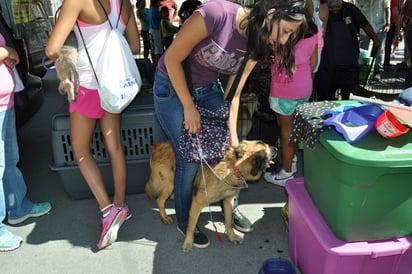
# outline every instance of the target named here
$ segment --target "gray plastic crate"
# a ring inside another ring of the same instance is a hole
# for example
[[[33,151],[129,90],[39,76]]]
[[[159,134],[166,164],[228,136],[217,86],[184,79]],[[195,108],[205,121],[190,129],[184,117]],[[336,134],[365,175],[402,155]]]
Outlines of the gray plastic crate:
[[[150,175],[150,168],[149,164],[151,148],[153,144],[166,140],[162,130],[156,119],[154,111],[153,104],[147,103],[147,96],[142,95],[142,97],[136,97],[140,103],[134,103],[125,110],[122,115],[122,126],[121,131],[123,144],[128,168],[127,189],[128,194],[144,192],[144,187]],[[70,124],[69,113],[63,114],[55,114],[52,120],[52,139],[53,159],[50,165],[50,169],[58,173],[63,183],[65,190],[70,197],[74,199],[81,199],[94,197],[93,196],[78,167],[71,147]],[[113,192],[113,181],[110,158],[104,147],[101,131],[97,124],[92,141],[92,153],[101,170],[107,189],[111,195]]]

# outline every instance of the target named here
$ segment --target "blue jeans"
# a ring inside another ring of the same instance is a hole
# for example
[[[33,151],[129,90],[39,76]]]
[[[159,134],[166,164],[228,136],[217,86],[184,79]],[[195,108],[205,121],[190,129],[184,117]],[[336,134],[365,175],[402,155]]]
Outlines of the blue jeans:
[[[0,151],[4,152],[0,154],[0,175],[2,188],[0,194],[0,221],[4,220],[7,210],[9,218],[18,218],[30,212],[34,204],[26,197],[27,189],[22,173],[17,166],[19,159],[19,150],[17,140],[15,124],[15,112],[14,107],[4,112],[0,112],[0,125],[1,129],[0,140]],[[0,224],[0,236],[2,233],[1,229],[2,224]]]
[[[184,113],[182,105],[171,83],[169,78],[157,71],[156,74],[153,88],[155,112],[161,126],[172,145],[176,161],[176,168],[174,182],[175,207],[178,226],[184,228],[187,226],[192,198],[192,187],[194,178],[199,165],[194,163],[189,163],[183,158],[179,152],[179,138],[182,127]],[[223,104],[223,89],[219,80],[205,86],[193,89],[192,94],[193,101],[198,105],[205,108],[216,109]]]

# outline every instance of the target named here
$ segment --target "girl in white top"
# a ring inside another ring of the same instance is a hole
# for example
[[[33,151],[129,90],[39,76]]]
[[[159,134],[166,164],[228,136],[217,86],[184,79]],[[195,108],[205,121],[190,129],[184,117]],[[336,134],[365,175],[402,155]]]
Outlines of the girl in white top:
[[[77,25],[79,26],[92,61],[95,65],[103,43],[110,32],[110,26],[107,20],[106,12],[113,26],[116,26],[117,20],[120,15],[119,28],[123,32],[134,55],[140,52],[139,36],[132,7],[129,0],[64,0],[55,26],[50,37],[45,51],[47,56],[52,60],[57,60],[59,52],[73,27],[78,41],[79,59],[76,67],[79,74],[80,82],[79,93],[75,102],[70,104],[70,115],[72,146],[80,170],[95,197],[103,215],[101,236],[97,245],[99,249],[105,248],[116,240],[118,230],[125,219],[130,217],[131,213],[125,203],[127,168],[121,138],[121,115],[106,112],[101,108],[95,77],[83,45]],[[98,119],[104,139],[105,147],[111,158],[115,189],[113,202],[109,197],[99,168],[91,152],[92,136]]]

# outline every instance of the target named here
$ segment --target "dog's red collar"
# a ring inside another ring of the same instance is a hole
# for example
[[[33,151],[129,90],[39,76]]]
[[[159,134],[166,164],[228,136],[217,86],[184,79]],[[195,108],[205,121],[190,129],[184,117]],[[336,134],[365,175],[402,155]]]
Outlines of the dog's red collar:
[[[242,174],[241,174],[239,169],[236,165],[235,162],[232,162],[231,165],[234,172],[234,175],[239,179],[243,178]]]

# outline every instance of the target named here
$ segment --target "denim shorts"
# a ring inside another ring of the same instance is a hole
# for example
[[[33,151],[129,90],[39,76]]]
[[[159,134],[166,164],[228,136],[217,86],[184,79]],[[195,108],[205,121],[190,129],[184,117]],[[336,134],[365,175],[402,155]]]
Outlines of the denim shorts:
[[[292,115],[297,107],[302,104],[308,102],[309,98],[297,99],[290,99],[280,98],[269,96],[269,100],[270,108],[277,113],[283,115],[287,116]]]

